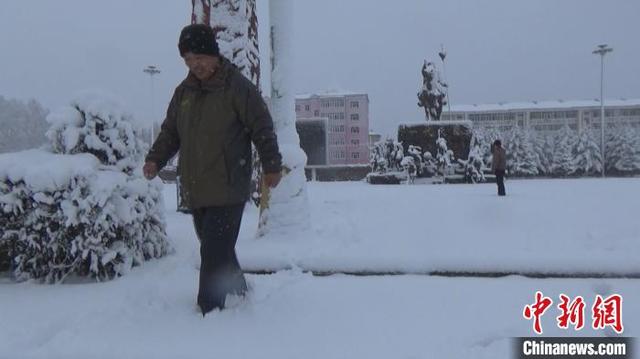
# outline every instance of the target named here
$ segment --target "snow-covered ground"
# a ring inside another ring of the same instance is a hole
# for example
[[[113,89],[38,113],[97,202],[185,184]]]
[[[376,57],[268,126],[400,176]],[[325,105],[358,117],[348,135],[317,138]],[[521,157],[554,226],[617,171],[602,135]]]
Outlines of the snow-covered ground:
[[[466,185],[437,185],[373,186],[362,183],[311,183],[309,192],[313,226],[310,231],[254,240],[256,211],[249,211],[238,246],[240,261],[246,269],[282,268],[299,266],[304,269],[383,272],[394,271],[422,273],[432,271],[457,271],[580,274],[640,274],[640,178],[626,179],[532,180],[507,181],[507,197],[496,197],[496,184]]]
[[[54,285],[0,282],[0,358],[324,358],[510,358],[511,337],[533,336],[532,322],[522,318],[524,305],[533,303],[536,289],[558,302],[558,295],[583,296],[587,304],[585,330],[559,330],[555,324],[558,309],[550,310],[542,319],[544,335],[594,336],[613,335],[612,331],[590,329],[590,308],[596,295],[622,294],[624,301],[624,336],[640,335],[640,279],[528,279],[517,275],[501,278],[455,278],[414,275],[364,277],[344,275],[316,277],[300,269],[371,271],[506,271],[633,274],[640,272],[637,258],[640,254],[640,179],[588,180],[509,181],[506,199],[495,196],[495,185],[370,186],[362,183],[310,183],[309,192],[313,225],[308,231],[255,239],[257,210],[247,207],[238,248],[243,267],[255,270],[294,267],[271,275],[248,275],[251,291],[249,298],[222,312],[215,312],[203,319],[194,305],[197,282],[197,244],[189,217],[176,212],[174,187],[167,185],[165,193],[169,236],[177,250],[174,255],[147,263],[124,277],[107,283]]]

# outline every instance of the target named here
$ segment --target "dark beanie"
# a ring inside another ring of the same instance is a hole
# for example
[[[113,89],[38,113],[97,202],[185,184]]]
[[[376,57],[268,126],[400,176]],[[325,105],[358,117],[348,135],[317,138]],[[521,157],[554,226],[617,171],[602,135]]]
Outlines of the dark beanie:
[[[185,53],[190,52],[197,54],[201,54],[219,56],[219,48],[212,28],[203,24],[192,24],[183,28],[180,35],[178,47],[181,55],[183,58]]]

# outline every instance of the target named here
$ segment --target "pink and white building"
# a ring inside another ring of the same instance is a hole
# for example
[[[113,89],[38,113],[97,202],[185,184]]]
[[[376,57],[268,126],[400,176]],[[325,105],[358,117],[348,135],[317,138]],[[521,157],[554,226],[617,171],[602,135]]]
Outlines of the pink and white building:
[[[327,161],[326,165],[365,165],[369,163],[369,100],[367,94],[357,93],[328,93],[323,94],[298,95],[295,100],[296,120],[299,121],[324,119],[327,124],[326,128],[327,152],[326,157]]]

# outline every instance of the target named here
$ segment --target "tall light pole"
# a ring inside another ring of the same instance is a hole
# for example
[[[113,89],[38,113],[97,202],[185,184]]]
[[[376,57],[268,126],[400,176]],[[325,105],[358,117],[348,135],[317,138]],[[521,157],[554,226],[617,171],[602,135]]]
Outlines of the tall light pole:
[[[607,53],[614,50],[606,44],[602,44],[597,46],[599,47],[591,53],[601,55],[601,70],[600,93],[601,115],[601,146],[602,168],[602,177],[605,177],[605,152],[604,137],[605,115],[604,102],[603,91],[604,69],[604,58]]]
[[[154,94],[154,76],[162,72],[155,66],[149,65],[142,71],[150,75],[151,83],[151,115],[152,119],[151,124],[150,141],[150,145],[153,145],[154,139],[155,141],[154,134],[155,113]]]

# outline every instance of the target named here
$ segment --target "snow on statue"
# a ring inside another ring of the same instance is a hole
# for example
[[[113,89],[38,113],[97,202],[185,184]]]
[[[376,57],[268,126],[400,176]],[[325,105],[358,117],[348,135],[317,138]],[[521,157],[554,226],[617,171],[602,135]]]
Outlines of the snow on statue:
[[[440,119],[443,107],[447,104],[446,97],[446,89],[448,85],[443,81],[441,79],[440,74],[434,63],[425,60],[421,71],[423,79],[423,84],[421,89],[417,96],[419,101],[418,104],[419,107],[424,107],[427,121],[436,121]]]

